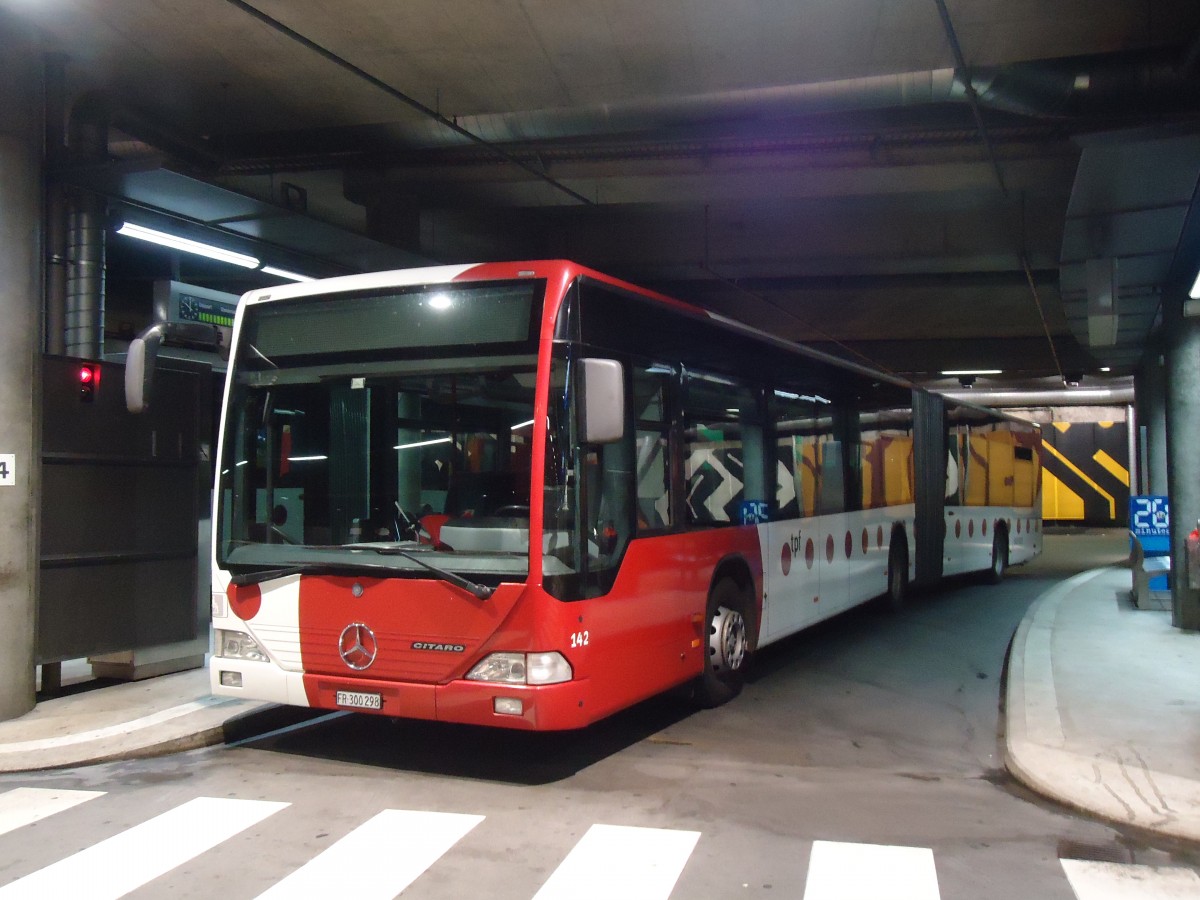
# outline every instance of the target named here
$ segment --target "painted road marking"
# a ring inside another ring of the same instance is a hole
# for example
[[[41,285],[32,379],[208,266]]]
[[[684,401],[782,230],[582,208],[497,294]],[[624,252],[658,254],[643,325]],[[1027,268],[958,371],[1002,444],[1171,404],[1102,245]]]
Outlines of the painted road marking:
[[[700,836],[700,832],[597,824],[591,827],[536,894],[534,900],[665,900],[671,893]]]
[[[75,806],[104,795],[104,791],[61,790],[23,787],[0,794],[0,834],[4,834]]]
[[[1078,900],[1197,900],[1200,896],[1200,878],[1193,870],[1176,867],[1164,867],[1069,859],[1060,860],[1069,882]]]
[[[192,800],[27,876],[0,888],[1,899],[25,898],[40,900],[51,897],[87,896],[91,900],[115,900],[182,864],[286,807],[289,803],[201,797]]]
[[[804,900],[941,900],[932,850],[925,848],[815,841],[811,852]]]
[[[355,900],[390,900],[410,885],[485,817],[474,815],[389,809],[382,811],[260,895],[260,899],[281,900],[287,898],[335,897],[347,892],[347,873],[353,873],[351,892]]]

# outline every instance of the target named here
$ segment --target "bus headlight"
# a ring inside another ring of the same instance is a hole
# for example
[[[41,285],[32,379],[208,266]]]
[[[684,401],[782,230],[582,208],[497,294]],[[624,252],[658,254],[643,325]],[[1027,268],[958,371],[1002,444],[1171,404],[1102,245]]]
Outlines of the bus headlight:
[[[218,630],[216,634],[216,655],[222,658],[267,662],[268,658],[257,642],[248,634],[241,632]]]
[[[569,681],[573,675],[573,670],[565,658],[558,652],[521,653],[504,652],[492,654],[474,666],[466,676],[468,680],[496,683],[542,685]]]

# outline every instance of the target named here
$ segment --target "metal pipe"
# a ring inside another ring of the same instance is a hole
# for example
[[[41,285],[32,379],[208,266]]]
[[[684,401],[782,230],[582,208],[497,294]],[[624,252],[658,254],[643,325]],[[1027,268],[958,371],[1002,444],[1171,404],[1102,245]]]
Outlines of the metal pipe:
[[[79,191],[72,198],[67,237],[67,254],[68,264],[65,327],[65,351],[67,355],[89,359],[103,359],[105,267],[105,233],[106,204],[102,198],[90,193]]]
[[[944,0],[935,0],[944,29],[955,59],[957,68],[961,73],[968,103],[986,149],[1003,196],[1008,197],[1008,192],[996,153],[995,148],[983,119],[979,98],[972,82],[971,75],[946,6]]]
[[[83,190],[71,193],[67,230],[67,268],[65,334],[65,351],[67,355],[91,359],[103,359],[105,266],[105,239],[106,201],[101,197]],[[108,106],[101,95],[89,94],[74,105],[68,131],[68,150],[71,161],[77,165],[107,160],[108,126]]]
[[[1134,389],[1130,388],[1100,389],[1083,388],[1052,390],[997,390],[983,389],[961,390],[933,390],[951,399],[971,402],[986,406],[1000,408],[1017,407],[1070,406],[1102,406],[1125,405],[1133,401]]]
[[[66,251],[68,208],[67,194],[61,183],[48,178],[45,201],[46,229],[46,258],[44,328],[45,352],[59,356],[66,352],[65,340],[67,278],[67,255]],[[66,150],[65,127],[65,79],[66,57],[62,54],[47,54],[44,65],[45,97],[45,158],[52,172],[61,164]]]

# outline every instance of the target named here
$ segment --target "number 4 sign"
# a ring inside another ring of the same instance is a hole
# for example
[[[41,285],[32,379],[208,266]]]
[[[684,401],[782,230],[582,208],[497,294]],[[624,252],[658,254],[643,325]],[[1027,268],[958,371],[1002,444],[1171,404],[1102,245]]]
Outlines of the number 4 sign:
[[[12,486],[16,484],[15,463],[15,454],[0,454],[0,486]]]

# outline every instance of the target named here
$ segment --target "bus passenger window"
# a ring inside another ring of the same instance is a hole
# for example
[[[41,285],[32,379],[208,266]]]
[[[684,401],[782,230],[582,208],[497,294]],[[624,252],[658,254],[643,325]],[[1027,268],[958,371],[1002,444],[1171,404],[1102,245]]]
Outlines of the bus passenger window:
[[[818,443],[819,471],[819,514],[837,513],[846,511],[846,481],[842,445],[838,440],[826,439]]]
[[[913,457],[912,415],[908,409],[885,408],[860,410],[862,430],[860,445],[860,466],[862,489],[862,509],[872,509],[912,503]]]
[[[822,483],[822,450],[829,426],[829,400],[809,386],[776,387],[769,399],[770,417],[774,432],[775,452],[774,519],[780,521],[813,516],[818,514]]]
[[[689,372],[687,381],[684,444],[685,505],[689,524],[707,526],[740,523],[743,500],[766,501],[762,474],[763,462],[762,433],[757,394],[751,389],[723,376]]]

